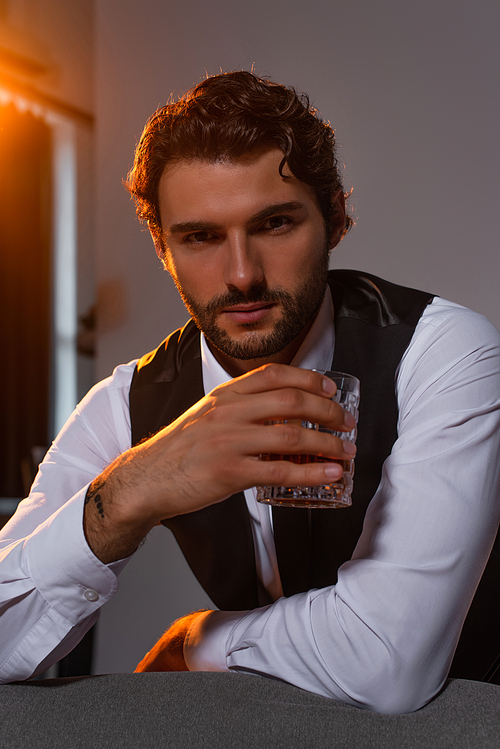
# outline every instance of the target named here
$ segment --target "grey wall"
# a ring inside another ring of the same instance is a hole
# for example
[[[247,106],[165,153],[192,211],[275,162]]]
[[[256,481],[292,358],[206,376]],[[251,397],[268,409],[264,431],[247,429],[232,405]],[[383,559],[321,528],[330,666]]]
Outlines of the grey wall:
[[[99,377],[108,375],[114,366],[155,347],[166,334],[187,318],[168,276],[162,272],[147,233],[135,220],[133,206],[120,183],[132,163],[133,150],[147,116],[173,92],[179,94],[208,73],[254,66],[257,72],[307,91],[325,118],[336,128],[347,188],[353,188],[352,206],[358,225],[335,252],[334,266],[365,269],[394,281],[432,291],[480,311],[500,327],[500,305],[497,289],[500,267],[497,246],[500,107],[498,96],[500,6],[493,0],[359,0],[355,2],[266,0],[243,3],[227,0],[168,2],[157,0],[96,0],[96,206],[97,268],[102,312],[97,366]],[[165,530],[157,529],[121,576],[121,592],[106,606],[100,623],[96,672],[130,670],[172,619],[190,609],[207,603]]]

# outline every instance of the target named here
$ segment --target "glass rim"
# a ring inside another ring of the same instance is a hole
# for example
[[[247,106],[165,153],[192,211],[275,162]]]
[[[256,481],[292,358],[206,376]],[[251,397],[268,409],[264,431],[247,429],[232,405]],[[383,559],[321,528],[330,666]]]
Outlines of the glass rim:
[[[325,370],[313,368],[312,370],[330,378],[331,379],[340,378],[348,380],[353,384],[357,384],[358,390],[360,387],[360,380],[354,375],[347,373],[339,371],[333,370]]]

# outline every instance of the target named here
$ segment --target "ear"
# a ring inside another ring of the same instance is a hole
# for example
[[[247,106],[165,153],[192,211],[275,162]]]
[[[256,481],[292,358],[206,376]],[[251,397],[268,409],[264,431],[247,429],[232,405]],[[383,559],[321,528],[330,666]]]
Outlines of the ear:
[[[345,196],[341,188],[333,197],[331,202],[330,225],[329,243],[331,251],[338,245],[342,238],[345,230],[345,223],[346,219],[345,208]]]
[[[167,261],[163,243],[157,231],[153,230],[148,222],[148,228],[150,232],[152,238],[156,253],[158,257],[161,261],[165,269],[170,272]]]
[[[150,222],[148,222],[148,228],[151,235],[157,256],[163,261],[163,257],[164,253],[163,251],[163,247],[160,236],[159,236],[157,231],[152,228]]]

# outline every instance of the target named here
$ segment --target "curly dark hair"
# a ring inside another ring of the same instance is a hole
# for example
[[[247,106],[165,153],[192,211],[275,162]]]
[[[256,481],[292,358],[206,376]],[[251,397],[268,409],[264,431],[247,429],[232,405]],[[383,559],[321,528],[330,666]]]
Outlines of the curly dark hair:
[[[210,77],[198,84],[181,98],[158,109],[148,120],[136,150],[133,168],[129,172],[125,184],[135,200],[138,218],[147,224],[157,242],[163,247],[163,240],[158,197],[160,179],[167,165],[183,160],[202,159],[212,161],[223,159],[235,160],[252,151],[267,148],[277,148],[284,154],[278,170],[284,178],[283,170],[286,164],[294,176],[313,189],[328,233],[332,216],[332,198],[343,186],[338,167],[334,132],[330,125],[322,120],[310,105],[307,95],[297,93],[295,89],[278,84],[246,71],[235,71]],[[351,228],[353,221],[350,216],[346,216],[344,234]]]

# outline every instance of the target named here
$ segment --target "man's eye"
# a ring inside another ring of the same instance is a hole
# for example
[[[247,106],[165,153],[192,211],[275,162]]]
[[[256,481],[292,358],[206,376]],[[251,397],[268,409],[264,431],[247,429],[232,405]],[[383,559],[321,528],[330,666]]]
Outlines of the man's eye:
[[[190,234],[185,237],[185,241],[191,243],[203,243],[208,241],[213,236],[207,231],[199,231],[194,233]]]
[[[284,216],[274,216],[267,220],[263,228],[265,229],[278,230],[283,228],[287,226],[292,223],[291,218]]]

